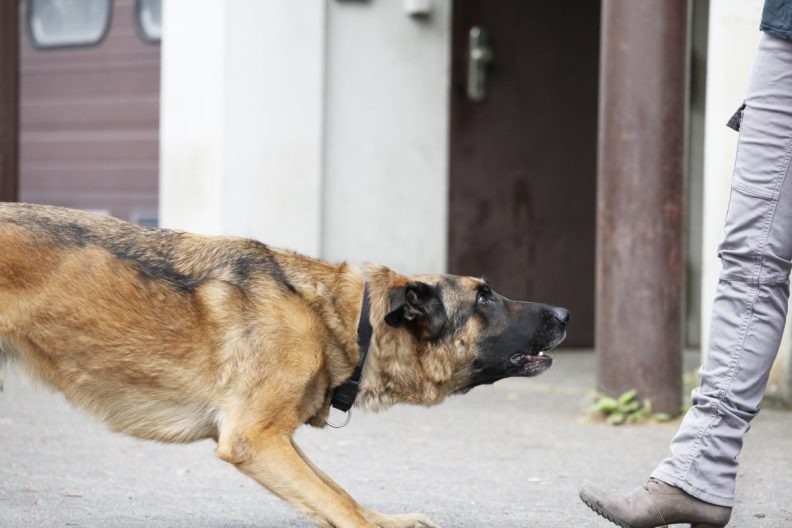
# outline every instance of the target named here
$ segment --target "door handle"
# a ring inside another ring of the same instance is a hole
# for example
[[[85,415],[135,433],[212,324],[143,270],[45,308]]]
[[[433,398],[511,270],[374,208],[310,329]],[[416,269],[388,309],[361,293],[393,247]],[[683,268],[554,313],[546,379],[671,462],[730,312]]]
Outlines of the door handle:
[[[487,30],[480,26],[473,26],[469,32],[468,70],[467,83],[467,95],[470,100],[476,102],[481,102],[485,100],[487,96],[488,65],[492,62],[494,57],[492,49],[489,45],[489,40]]]

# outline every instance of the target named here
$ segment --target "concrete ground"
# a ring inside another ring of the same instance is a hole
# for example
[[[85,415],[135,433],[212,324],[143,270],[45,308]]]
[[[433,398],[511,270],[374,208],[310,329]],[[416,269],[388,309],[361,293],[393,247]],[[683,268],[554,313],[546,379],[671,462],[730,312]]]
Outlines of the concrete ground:
[[[301,429],[296,438],[309,455],[361,502],[385,512],[421,511],[446,527],[600,527],[613,526],[594,515],[577,498],[577,488],[584,483],[596,483],[618,491],[638,486],[666,452],[675,424],[623,427],[587,424],[580,419],[594,384],[594,359],[592,353],[556,352],[556,366],[539,378],[506,380],[454,398],[433,409],[398,407],[380,414],[355,413],[349,426],[343,429]],[[13,370],[8,373],[5,393],[0,393],[0,526],[5,528],[74,526],[104,528],[180,528],[307,527],[311,524],[214,455],[212,441],[186,445],[165,445],[140,441],[111,433],[56,395],[49,394]],[[777,528],[792,527],[792,413],[767,410],[756,420],[745,449],[737,505],[730,527]]]

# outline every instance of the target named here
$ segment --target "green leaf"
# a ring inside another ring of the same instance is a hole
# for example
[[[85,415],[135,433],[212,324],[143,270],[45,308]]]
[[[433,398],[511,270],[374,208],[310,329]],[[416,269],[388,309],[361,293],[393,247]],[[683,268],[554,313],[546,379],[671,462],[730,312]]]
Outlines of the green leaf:
[[[627,413],[631,413],[635,412],[639,410],[641,405],[637,400],[633,400],[627,404],[622,406],[622,410]]]
[[[620,425],[624,423],[626,419],[625,415],[619,412],[615,412],[608,417],[606,421],[610,425]]]
[[[603,396],[598,399],[595,405],[596,410],[604,414],[610,414],[616,411],[618,406],[617,401],[611,397]]]
[[[633,389],[621,395],[618,399],[618,403],[621,407],[633,401],[637,394],[637,390]]]

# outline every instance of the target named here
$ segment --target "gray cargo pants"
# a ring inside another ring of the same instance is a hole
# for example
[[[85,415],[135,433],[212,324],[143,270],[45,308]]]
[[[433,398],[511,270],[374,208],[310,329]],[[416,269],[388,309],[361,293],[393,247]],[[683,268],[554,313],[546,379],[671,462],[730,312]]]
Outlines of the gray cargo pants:
[[[681,488],[691,495],[716,505],[733,506],[738,456],[752,419],[758,414],[770,371],[781,340],[788,305],[790,262],[792,258],[792,184],[789,177],[792,148],[792,41],[763,34],[743,113],[730,199],[725,225],[725,237],[720,247],[722,270],[714,303],[706,361],[700,372],[702,385],[692,393],[692,405],[671,444],[672,457],[666,460],[653,472],[652,477]]]

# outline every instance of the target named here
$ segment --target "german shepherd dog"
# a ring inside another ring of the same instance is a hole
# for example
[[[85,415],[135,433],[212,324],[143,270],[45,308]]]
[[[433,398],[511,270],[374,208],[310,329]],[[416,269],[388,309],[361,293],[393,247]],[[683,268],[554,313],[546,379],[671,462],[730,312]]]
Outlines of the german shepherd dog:
[[[207,438],[215,439],[217,454],[319,524],[336,527],[436,527],[423,514],[385,515],[362,507],[304,456],[291,437],[300,424],[324,427],[334,390],[352,376],[360,361],[357,331],[364,293],[368,290],[372,336],[355,406],[379,411],[399,402],[431,406],[452,395],[511,376],[535,376],[550,367],[553,359],[543,354],[563,341],[570,312],[546,305],[512,301],[496,293],[479,278],[443,275],[404,276],[384,267],[370,266],[365,273],[348,264],[331,264],[245,239],[207,236],[137,226],[116,219],[63,208],[9,203],[0,205],[0,360],[18,361],[31,376],[62,392],[69,401],[93,414],[113,430],[140,438],[168,442],[189,442]]]

